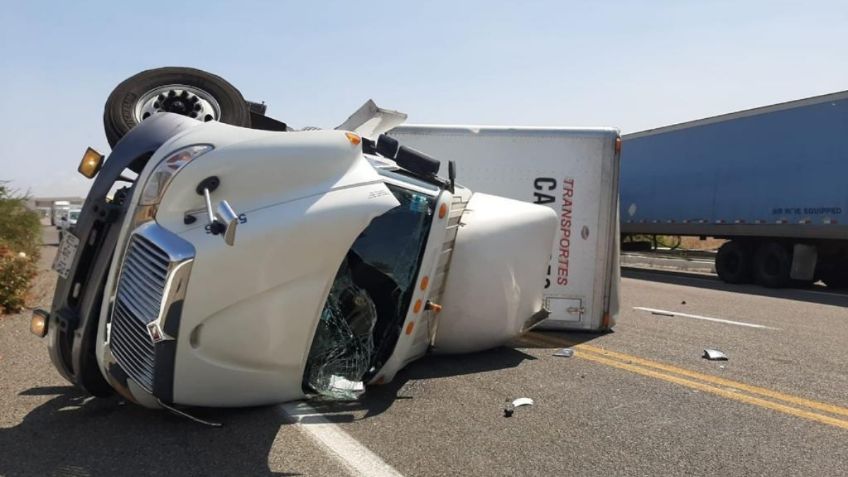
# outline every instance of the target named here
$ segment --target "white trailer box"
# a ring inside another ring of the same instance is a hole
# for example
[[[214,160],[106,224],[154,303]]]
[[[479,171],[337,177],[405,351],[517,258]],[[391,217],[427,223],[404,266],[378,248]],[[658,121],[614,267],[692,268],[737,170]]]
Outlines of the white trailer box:
[[[474,190],[549,206],[559,214],[560,225],[546,276],[539,279],[545,281],[545,303],[551,314],[539,327],[549,329],[605,330],[614,325],[619,310],[619,245],[618,194],[620,137],[617,128],[538,128],[405,125],[391,130],[388,134],[407,146],[423,151],[444,162],[455,161],[457,168],[457,182]]]

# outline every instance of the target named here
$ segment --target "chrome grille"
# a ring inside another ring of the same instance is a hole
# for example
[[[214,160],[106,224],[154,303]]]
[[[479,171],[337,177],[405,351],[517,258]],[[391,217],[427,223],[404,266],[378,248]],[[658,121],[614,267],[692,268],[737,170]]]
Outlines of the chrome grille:
[[[148,391],[152,392],[154,371],[154,345],[147,330],[147,324],[157,319],[160,313],[171,261],[167,253],[145,237],[135,234],[132,238],[125,256],[117,291],[111,323],[110,342],[113,354],[125,372]]]

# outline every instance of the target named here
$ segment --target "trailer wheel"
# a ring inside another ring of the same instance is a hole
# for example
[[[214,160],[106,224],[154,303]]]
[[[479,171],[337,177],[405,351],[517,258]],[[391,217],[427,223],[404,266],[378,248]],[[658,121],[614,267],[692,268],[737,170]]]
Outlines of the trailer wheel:
[[[759,284],[771,288],[779,288],[787,286],[791,281],[790,275],[792,260],[792,256],[788,249],[780,243],[774,242],[764,242],[758,248],[754,257],[754,271],[755,281]]]
[[[716,272],[721,280],[727,283],[735,284],[750,283],[752,280],[752,268],[751,247],[747,244],[734,240],[727,242],[720,247],[716,256],[715,261]]]
[[[110,94],[104,108],[104,129],[109,143],[112,147],[131,129],[145,119],[158,112],[169,112],[183,115],[203,121],[218,121],[239,126],[250,126],[249,108],[240,92],[223,78],[198,69],[179,67],[165,67],[143,71],[121,82]]]
[[[848,274],[836,275],[838,274],[834,274],[822,278],[822,280],[828,288],[840,289],[844,289],[848,288]]]
[[[844,289],[848,288],[848,260],[842,260],[834,263],[827,269],[820,274],[820,278],[828,288],[840,289]]]

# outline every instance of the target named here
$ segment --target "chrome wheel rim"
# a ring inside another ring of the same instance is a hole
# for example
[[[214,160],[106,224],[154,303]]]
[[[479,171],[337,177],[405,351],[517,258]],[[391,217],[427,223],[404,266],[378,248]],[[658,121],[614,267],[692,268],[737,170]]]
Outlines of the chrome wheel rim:
[[[204,90],[192,86],[177,84],[172,84],[155,88],[143,94],[134,108],[134,119],[139,123],[156,113],[167,112],[179,114],[197,119],[204,122],[220,120],[221,112],[219,104],[211,94]]]

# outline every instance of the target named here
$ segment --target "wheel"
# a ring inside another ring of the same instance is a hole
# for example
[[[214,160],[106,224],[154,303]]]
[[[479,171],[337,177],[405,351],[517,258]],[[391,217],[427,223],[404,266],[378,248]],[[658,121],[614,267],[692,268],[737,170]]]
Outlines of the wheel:
[[[844,289],[848,288],[848,273],[844,273],[840,275],[835,274],[824,277],[822,279],[826,286],[830,288],[840,289]]]
[[[771,288],[779,288],[787,286],[791,281],[790,277],[792,258],[791,254],[787,248],[779,243],[775,242],[765,242],[758,247],[754,257],[754,273],[755,281],[759,284]]]
[[[725,282],[733,284],[750,283],[752,280],[752,268],[751,247],[739,241],[733,240],[722,245],[718,251],[715,260],[716,271],[720,279]]]
[[[821,272],[820,277],[821,279],[829,288],[842,289],[848,288],[848,260],[841,260],[834,259],[830,266]]]
[[[240,92],[228,82],[222,78],[201,70],[181,67],[165,67],[141,72],[121,82],[110,94],[104,108],[104,129],[109,143],[112,147],[133,127],[153,114],[160,112],[171,112],[191,117],[203,121],[218,121],[239,126],[250,126],[249,107]]]

